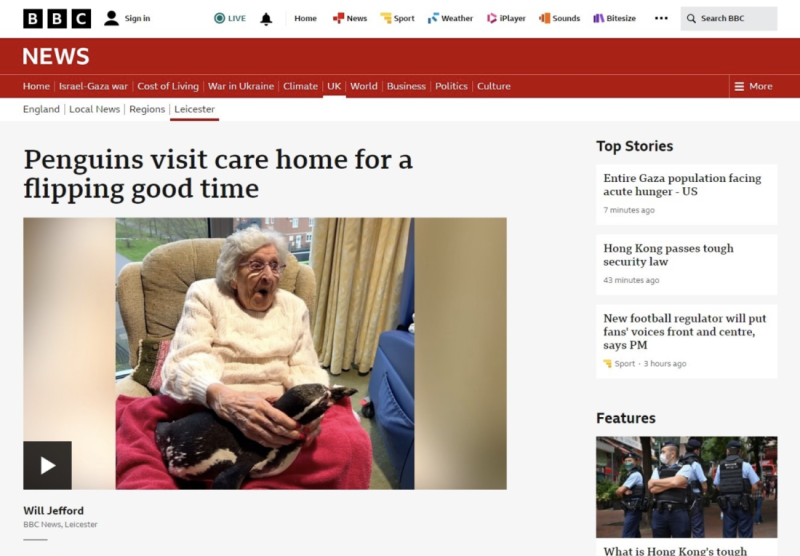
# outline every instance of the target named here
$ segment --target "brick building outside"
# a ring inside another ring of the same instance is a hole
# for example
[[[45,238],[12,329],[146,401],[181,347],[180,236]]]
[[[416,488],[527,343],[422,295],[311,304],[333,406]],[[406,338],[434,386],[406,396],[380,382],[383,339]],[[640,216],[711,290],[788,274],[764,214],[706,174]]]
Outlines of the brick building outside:
[[[295,253],[299,251],[310,251],[314,218],[297,218],[267,217],[265,218],[234,218],[234,229],[239,230],[253,225],[257,225],[263,229],[268,229],[281,233],[287,240],[288,245],[291,252]],[[304,257],[298,256],[298,260],[304,260]]]

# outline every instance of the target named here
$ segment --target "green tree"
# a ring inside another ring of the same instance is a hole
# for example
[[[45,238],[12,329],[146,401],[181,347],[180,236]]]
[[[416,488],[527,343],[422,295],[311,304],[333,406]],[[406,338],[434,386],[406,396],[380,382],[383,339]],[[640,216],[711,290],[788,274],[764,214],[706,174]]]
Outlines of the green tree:
[[[701,452],[703,460],[706,461],[712,460],[718,462],[726,458],[727,443],[732,440],[742,441],[740,437],[729,437],[705,437],[701,448],[702,452]]]
[[[750,454],[752,454],[751,463],[756,463],[758,476],[763,478],[763,471],[761,465],[761,460],[766,451],[766,447],[774,442],[777,443],[777,437],[747,437],[744,445],[746,445]]]
[[[762,477],[761,458],[766,450],[767,446],[777,442],[777,437],[706,437],[703,442],[702,447],[702,456],[704,461],[714,460],[717,464],[726,457],[727,444],[732,440],[739,441],[742,445],[741,458],[751,464],[755,464],[758,476]]]

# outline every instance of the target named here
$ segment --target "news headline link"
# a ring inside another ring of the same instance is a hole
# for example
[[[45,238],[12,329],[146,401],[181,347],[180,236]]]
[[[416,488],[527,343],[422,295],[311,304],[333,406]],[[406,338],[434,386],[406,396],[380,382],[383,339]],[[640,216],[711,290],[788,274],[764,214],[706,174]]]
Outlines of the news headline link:
[[[259,184],[222,180],[216,176],[208,177],[189,176],[177,182],[156,183],[144,181],[133,183],[118,181],[114,183],[95,181],[86,174],[91,170],[105,171],[170,170],[201,170],[216,169],[226,171],[291,170],[297,171],[316,170],[410,170],[414,168],[411,155],[375,154],[362,147],[350,157],[345,154],[289,154],[279,147],[273,157],[263,153],[253,154],[210,154],[193,148],[180,154],[169,148],[167,153],[143,154],[118,154],[109,149],[104,154],[46,154],[34,149],[24,150],[25,170],[60,171],[68,170],[77,176],[84,176],[84,182],[65,183],[48,177],[30,176],[24,183],[24,199],[46,199],[52,204],[75,204],[82,199],[105,199],[116,205],[125,202],[130,188],[130,202],[140,205],[149,199],[182,199],[193,198],[197,195],[207,199],[253,199],[259,196]]]

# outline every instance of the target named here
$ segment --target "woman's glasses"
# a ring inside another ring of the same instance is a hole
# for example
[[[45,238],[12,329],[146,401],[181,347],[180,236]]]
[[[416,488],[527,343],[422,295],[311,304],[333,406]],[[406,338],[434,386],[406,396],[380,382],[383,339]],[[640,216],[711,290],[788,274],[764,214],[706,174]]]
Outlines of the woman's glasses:
[[[280,274],[282,270],[286,268],[286,265],[275,261],[267,262],[256,260],[251,260],[240,264],[239,266],[247,266],[252,272],[256,273],[260,273],[264,271],[267,267],[275,274]]]

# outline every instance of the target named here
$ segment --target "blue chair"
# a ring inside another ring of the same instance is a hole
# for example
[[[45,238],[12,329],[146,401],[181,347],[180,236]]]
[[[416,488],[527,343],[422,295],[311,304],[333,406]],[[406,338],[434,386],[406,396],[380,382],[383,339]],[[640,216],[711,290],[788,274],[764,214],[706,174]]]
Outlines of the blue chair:
[[[398,475],[401,489],[414,489],[414,334],[407,332],[414,312],[414,222],[412,221],[409,237],[399,309],[400,321],[397,330],[384,332],[380,337],[369,385],[369,391],[379,432],[385,444],[390,460]]]
[[[390,331],[381,334],[369,386],[370,397],[373,404],[377,425],[391,461],[398,475],[401,489],[414,489],[414,335],[406,331]]]

